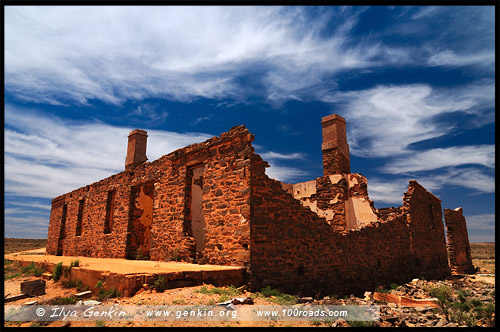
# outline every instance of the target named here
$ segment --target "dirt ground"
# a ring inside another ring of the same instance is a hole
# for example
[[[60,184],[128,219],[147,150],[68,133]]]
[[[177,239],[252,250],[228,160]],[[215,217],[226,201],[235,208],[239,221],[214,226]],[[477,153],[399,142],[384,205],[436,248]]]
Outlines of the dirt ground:
[[[217,288],[211,285],[198,286],[170,289],[160,293],[153,289],[141,289],[132,297],[127,298],[123,297],[106,299],[101,302],[105,305],[119,304],[124,305],[208,305],[222,302],[235,297],[252,297],[255,305],[274,305],[279,303],[280,297],[262,295],[261,293],[253,293],[242,290],[235,293],[235,288],[221,287]],[[304,327],[328,326],[324,323],[303,321],[299,322],[277,321],[272,323],[266,322],[194,322],[171,321],[159,322],[125,321],[115,322],[111,321],[99,322],[66,322],[58,321],[40,324],[31,322],[5,322],[6,326],[20,327],[41,326],[58,327],[62,326],[81,327],[103,326],[117,327],[189,326],[212,327],[222,327],[226,326],[239,327],[266,327],[270,326],[283,327],[299,326]],[[475,266],[479,266],[481,270],[473,278],[479,281],[494,285],[495,261],[494,243],[481,243],[479,244],[471,244],[471,252]],[[18,305],[36,299],[40,305],[50,304],[57,299],[69,297],[79,292],[76,288],[65,288],[62,280],[56,283],[49,279],[46,283],[46,295],[9,302],[8,305]],[[29,273],[22,273],[20,267],[16,267],[14,263],[4,262],[5,273],[4,278],[4,286],[5,294],[16,295],[20,293],[20,282],[40,279]],[[339,326],[348,326],[341,322]]]

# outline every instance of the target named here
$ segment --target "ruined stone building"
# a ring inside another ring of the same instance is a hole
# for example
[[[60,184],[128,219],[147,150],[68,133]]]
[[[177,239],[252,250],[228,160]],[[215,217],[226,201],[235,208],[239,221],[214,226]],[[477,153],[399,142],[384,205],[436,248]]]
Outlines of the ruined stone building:
[[[147,132],[140,130],[130,132],[124,171],[53,199],[48,236],[47,254],[58,255],[135,259],[139,254],[156,261],[182,260],[188,262],[246,266],[250,285],[256,289],[268,285],[290,292],[312,293],[318,290],[329,292],[353,292],[394,282],[405,282],[414,277],[443,278],[451,273],[449,262],[455,272],[465,273],[473,271],[465,221],[461,209],[444,210],[450,256],[448,257],[441,201],[414,180],[410,182],[401,207],[376,209],[368,197],[366,177],[351,172],[345,120],[336,114],[322,118],[323,142],[323,176],[303,183],[287,184],[268,177],[264,170],[269,166],[254,150],[252,143],[254,136],[243,126],[237,126],[217,137],[177,150],[151,162],[147,162],[146,152]]]

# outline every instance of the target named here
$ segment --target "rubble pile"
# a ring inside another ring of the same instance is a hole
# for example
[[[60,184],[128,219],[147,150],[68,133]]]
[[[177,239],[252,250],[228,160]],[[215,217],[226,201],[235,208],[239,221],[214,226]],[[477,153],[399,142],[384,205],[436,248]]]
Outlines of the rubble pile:
[[[394,327],[491,327],[495,326],[495,290],[494,277],[490,277],[490,282],[485,281],[481,274],[462,276],[455,276],[447,280],[436,280],[430,281],[415,279],[408,283],[401,285],[392,285],[387,289],[379,287],[372,292],[365,292],[364,298],[352,296],[339,299],[326,297],[322,300],[315,300],[308,302],[314,304],[337,305],[380,305],[380,320],[375,322],[348,322],[349,326],[359,326],[363,323],[367,326]],[[416,301],[406,301],[402,300],[398,303],[385,300],[377,300],[373,297],[389,299],[412,299]],[[415,304],[421,300],[422,305]],[[389,295],[382,296],[374,294]]]

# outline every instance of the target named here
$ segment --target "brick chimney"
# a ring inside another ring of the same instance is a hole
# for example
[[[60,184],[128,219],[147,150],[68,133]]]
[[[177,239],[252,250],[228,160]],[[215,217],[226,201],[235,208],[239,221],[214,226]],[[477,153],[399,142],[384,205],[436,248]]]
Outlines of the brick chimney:
[[[341,174],[350,174],[350,162],[349,147],[347,143],[346,130],[346,123],[344,118],[336,114],[333,114],[322,118],[322,126],[323,142],[322,147],[324,175]]]
[[[136,129],[131,131],[128,137],[128,143],[127,154],[125,162],[125,169],[127,170],[147,161],[146,152],[147,136],[148,138],[147,132],[143,130]]]

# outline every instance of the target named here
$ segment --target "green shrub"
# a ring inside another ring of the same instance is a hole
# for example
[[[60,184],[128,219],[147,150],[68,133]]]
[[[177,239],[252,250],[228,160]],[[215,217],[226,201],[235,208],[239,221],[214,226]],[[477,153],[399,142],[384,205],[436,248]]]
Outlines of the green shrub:
[[[4,265],[9,265],[13,263],[13,261],[9,260],[4,258]]]
[[[104,321],[96,321],[96,327],[106,327],[106,325]]]
[[[348,325],[351,327],[374,327],[374,321],[347,321]]]
[[[219,298],[218,302],[225,302],[231,300],[231,297],[230,296],[226,294],[222,294]]]
[[[112,288],[108,290],[105,290],[101,288],[98,293],[98,300],[101,301],[106,299],[118,297],[121,295],[120,292],[116,291],[115,288]]]
[[[135,259],[138,260],[148,260],[149,258],[147,256],[143,255],[143,253],[142,248],[138,248],[136,252],[136,254]]]
[[[18,277],[22,276],[21,272],[16,272],[16,273],[8,275],[4,273],[4,280],[12,279]]]
[[[482,302],[480,300],[476,299],[472,299],[471,302],[471,304],[475,307],[482,306]]]
[[[76,280],[76,289],[79,291],[86,291],[90,288],[88,286],[84,286],[80,280]]]
[[[32,261],[30,265],[26,266],[21,269],[21,272],[24,274],[30,273],[35,270],[36,267],[35,266],[34,262]]]
[[[79,259],[77,259],[72,261],[71,261],[70,265],[70,269],[73,267],[79,267]]]
[[[64,280],[62,283],[63,287],[66,288],[72,288],[76,286],[76,281],[72,280]]]
[[[485,312],[488,317],[492,315],[495,311],[495,305],[491,303],[489,303],[485,308]]]
[[[452,290],[450,287],[442,285],[443,286],[432,287],[432,286],[423,288],[429,293],[430,296],[438,299],[441,305],[441,306],[445,306],[449,305],[450,301],[452,301]]]
[[[48,326],[48,322],[45,322],[41,321],[39,322],[35,322],[31,323],[29,327],[33,327],[37,328],[46,326],[47,324]]]
[[[452,305],[452,307],[458,309],[462,311],[468,312],[471,308],[471,304],[468,302],[454,302]]]
[[[457,296],[461,303],[462,301],[462,303],[466,302],[466,297],[470,296],[471,294],[470,290],[465,289],[459,289],[457,292]]]
[[[240,292],[235,286],[231,285],[226,289],[226,288],[217,288],[217,287],[209,289],[205,286],[203,286],[199,289],[193,292],[199,293],[206,294],[216,294],[221,295],[236,296],[241,294],[241,290]]]
[[[261,289],[260,293],[266,297],[267,297],[269,301],[277,303],[283,305],[296,304],[297,300],[294,296],[287,294],[282,293],[278,290],[277,289],[273,289],[269,286],[264,287],[266,288]],[[275,298],[271,298],[271,296],[273,297]]]
[[[63,270],[63,266],[61,261],[60,263],[59,263],[55,265],[53,270],[53,274],[52,279],[53,277],[54,282],[58,282],[62,275]]]
[[[158,292],[163,292],[167,289],[168,285],[168,283],[166,279],[164,277],[160,276],[153,282],[152,288],[156,290]]]
[[[100,288],[104,285],[103,284],[102,280],[98,280],[96,284],[95,288]]]
[[[455,311],[450,315],[450,319],[451,321],[459,324],[460,325],[465,325],[468,327],[472,327],[476,325],[476,320],[473,314],[471,312],[470,314],[459,310],[460,311]]]
[[[393,290],[399,287],[399,285],[395,283],[391,283],[390,285],[390,289],[394,289]]]
[[[68,296],[70,297],[57,298],[54,300],[53,300],[51,304],[54,305],[64,305],[75,304],[77,301],[76,297],[72,296]]]
[[[34,269],[33,273],[36,277],[40,277],[43,273],[43,270],[40,268],[35,268],[35,271]]]

